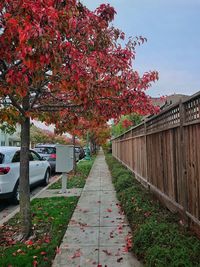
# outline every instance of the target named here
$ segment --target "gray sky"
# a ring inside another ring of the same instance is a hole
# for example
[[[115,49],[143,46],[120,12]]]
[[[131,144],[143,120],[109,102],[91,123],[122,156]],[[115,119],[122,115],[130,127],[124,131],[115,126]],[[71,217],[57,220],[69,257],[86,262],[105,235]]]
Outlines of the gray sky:
[[[190,95],[195,93],[200,90],[200,14],[200,0],[112,0],[102,1],[100,0],[81,0],[89,9],[93,10],[102,3],[110,3],[116,10],[117,14],[113,23],[114,25],[125,32],[126,37],[142,35],[148,39],[147,43],[136,49],[136,59],[134,65],[134,69],[138,70],[141,74],[146,71],[155,70],[159,71],[159,81],[152,85],[151,89],[146,92],[152,96],[158,96],[176,93],[186,94]]]

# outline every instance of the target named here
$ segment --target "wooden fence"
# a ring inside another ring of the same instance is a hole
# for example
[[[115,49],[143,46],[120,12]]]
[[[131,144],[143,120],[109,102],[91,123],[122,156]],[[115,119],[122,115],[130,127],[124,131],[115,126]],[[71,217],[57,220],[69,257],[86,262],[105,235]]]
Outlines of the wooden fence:
[[[144,185],[159,196],[167,205],[171,209],[177,210],[182,213],[192,225],[199,229],[200,223],[200,92],[185,101],[172,106],[153,117],[148,119],[143,123],[135,127],[118,137],[112,140],[112,150],[113,156],[134,172],[137,179]]]

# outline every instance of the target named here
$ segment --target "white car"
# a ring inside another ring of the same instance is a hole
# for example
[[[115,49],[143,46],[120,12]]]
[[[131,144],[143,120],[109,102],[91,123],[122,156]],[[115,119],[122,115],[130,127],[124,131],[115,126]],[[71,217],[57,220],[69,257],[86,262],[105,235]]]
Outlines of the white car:
[[[20,156],[20,147],[8,147],[0,147],[0,199],[11,198],[16,205],[19,201],[19,190]],[[36,151],[30,150],[29,159],[29,174],[30,186],[38,183],[42,183],[45,185],[49,184],[50,172],[51,170],[48,161],[41,157]]]

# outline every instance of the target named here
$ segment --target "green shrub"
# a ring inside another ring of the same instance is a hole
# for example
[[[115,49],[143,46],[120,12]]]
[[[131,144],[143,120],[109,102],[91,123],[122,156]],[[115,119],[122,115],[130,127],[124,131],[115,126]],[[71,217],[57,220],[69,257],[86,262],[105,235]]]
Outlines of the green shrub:
[[[123,190],[132,186],[133,184],[133,180],[134,178],[129,174],[124,172],[124,173],[121,174],[123,175],[119,175],[119,176],[116,180],[115,187],[117,192],[119,192]]]
[[[160,204],[158,200],[134,178],[134,176],[120,163],[110,155],[106,155],[106,159],[113,178],[113,182],[117,192],[117,196],[126,215],[133,232],[133,244],[132,249],[135,255],[146,264],[144,266],[153,267],[163,267],[167,266],[172,267],[200,267],[200,240],[191,234],[188,230],[177,223],[180,219],[177,214],[173,214]]]
[[[127,170],[124,170],[119,167],[116,168],[111,171],[111,174],[114,182],[117,182],[120,177],[125,175],[128,176],[129,176],[129,174]]]

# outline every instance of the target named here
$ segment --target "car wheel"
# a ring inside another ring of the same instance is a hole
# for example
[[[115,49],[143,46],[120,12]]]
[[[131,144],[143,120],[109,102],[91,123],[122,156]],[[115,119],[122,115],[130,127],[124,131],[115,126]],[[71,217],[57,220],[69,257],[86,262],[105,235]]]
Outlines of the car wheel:
[[[45,186],[49,184],[50,174],[50,173],[49,169],[47,169],[45,174],[43,183],[44,185]]]
[[[12,203],[16,205],[19,204],[19,182],[16,183],[13,193],[12,202]]]

